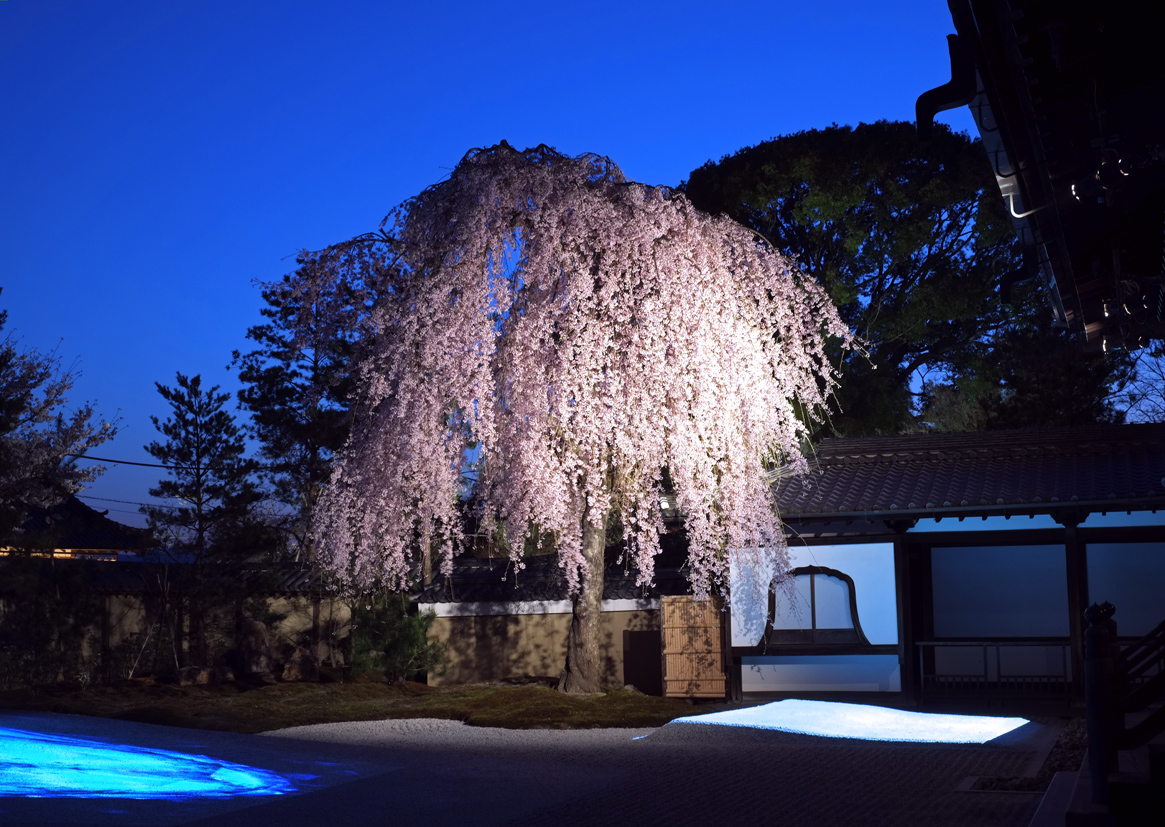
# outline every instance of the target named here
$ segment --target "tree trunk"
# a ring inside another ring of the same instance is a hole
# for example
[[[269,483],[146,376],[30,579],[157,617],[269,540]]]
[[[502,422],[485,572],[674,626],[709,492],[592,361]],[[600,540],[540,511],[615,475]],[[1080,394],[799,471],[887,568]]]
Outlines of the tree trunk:
[[[601,692],[601,606],[604,584],[606,525],[595,527],[584,517],[583,524],[582,551],[589,570],[580,583],[580,592],[573,599],[573,615],[567,641],[566,663],[559,682],[559,691],[569,694],[590,694]]]
[[[433,570],[431,552],[431,538],[425,537],[422,541],[422,585],[426,587],[432,583]]]

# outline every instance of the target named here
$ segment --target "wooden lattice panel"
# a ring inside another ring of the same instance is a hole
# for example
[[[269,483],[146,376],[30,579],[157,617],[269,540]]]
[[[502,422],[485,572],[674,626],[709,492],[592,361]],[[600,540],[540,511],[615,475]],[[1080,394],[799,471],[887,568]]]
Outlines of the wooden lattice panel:
[[[661,620],[663,643],[664,694],[668,697],[724,697],[726,690],[725,674],[723,666],[722,627],[723,615],[718,605],[712,601],[699,601],[689,596],[673,596],[661,598]]]

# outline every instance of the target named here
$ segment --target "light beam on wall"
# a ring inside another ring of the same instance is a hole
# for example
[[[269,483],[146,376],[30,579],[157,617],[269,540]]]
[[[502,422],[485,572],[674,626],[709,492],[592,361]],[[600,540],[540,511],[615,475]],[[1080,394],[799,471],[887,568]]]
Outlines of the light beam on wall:
[[[105,742],[94,739],[40,733],[0,727],[0,795],[44,798],[66,797],[145,799],[229,798],[244,796],[282,795],[297,790],[292,782],[278,773],[205,756]]]
[[[685,723],[769,729],[819,736],[868,740],[940,743],[983,743],[1003,735],[1027,723],[1024,718],[921,713],[867,705],[790,699],[753,707],[676,719],[673,723]]]

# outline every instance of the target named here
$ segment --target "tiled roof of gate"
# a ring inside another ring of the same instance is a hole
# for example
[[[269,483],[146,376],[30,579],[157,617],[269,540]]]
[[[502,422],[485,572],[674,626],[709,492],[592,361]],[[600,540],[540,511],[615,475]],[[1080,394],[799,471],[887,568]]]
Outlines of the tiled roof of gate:
[[[946,514],[1053,513],[1070,509],[1113,510],[1165,508],[1165,424],[1134,425],[825,439],[810,462],[810,473],[776,480],[775,487],[780,513],[787,520],[851,517],[936,516]]]

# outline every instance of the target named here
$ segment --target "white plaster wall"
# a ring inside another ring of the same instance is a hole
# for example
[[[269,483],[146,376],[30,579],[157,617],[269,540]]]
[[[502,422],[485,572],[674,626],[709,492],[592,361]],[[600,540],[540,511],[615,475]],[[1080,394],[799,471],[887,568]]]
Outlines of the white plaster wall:
[[[745,656],[742,663],[742,688],[744,692],[870,691],[899,692],[901,688],[900,666],[896,655],[841,655],[803,656]]]
[[[1071,677],[1070,655],[1063,646],[969,647],[936,647],[935,653],[934,675],[939,676],[956,676],[981,677],[990,682],[998,680],[1000,673],[1006,678],[1037,677]]]
[[[1069,634],[1065,553],[1062,545],[939,547],[932,548],[932,581],[934,601],[934,630],[936,637],[992,638],[997,637],[1065,637]]]
[[[896,587],[894,573],[893,545],[889,543],[789,547],[791,567],[816,565],[835,569],[848,575],[854,580],[859,618],[863,631],[871,644],[898,644]],[[766,621],[767,601],[737,601],[737,594],[751,594],[757,592],[756,583],[772,581],[771,571],[742,570],[733,564],[730,568],[730,583],[732,591],[732,641],[735,646],[756,645],[762,638]],[[796,628],[798,617],[807,618],[807,611],[803,607],[800,614],[784,600],[778,598],[778,610],[785,619],[786,627]]]
[[[1118,633],[1122,636],[1145,635],[1165,618],[1165,543],[1089,543],[1086,548],[1089,601],[1100,603],[1108,601],[1116,607],[1114,618],[1118,625]]]
[[[894,570],[893,545],[888,543],[790,547],[793,567],[816,565],[836,569],[850,576],[854,580],[859,618],[863,631],[871,644],[898,644],[898,633],[896,588]]]
[[[767,622],[768,600],[768,589],[773,577],[773,570],[766,559],[761,565],[747,565],[741,561],[746,558],[732,553],[729,562],[731,606],[731,638],[733,646],[753,646],[762,639]]]

